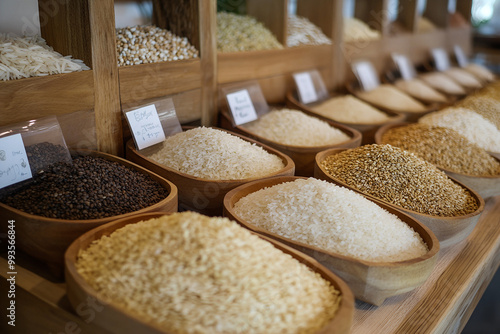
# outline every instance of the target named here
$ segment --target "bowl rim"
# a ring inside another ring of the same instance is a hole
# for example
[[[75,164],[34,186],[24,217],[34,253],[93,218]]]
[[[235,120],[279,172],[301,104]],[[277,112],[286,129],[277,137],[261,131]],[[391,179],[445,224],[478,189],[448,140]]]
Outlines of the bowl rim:
[[[434,233],[425,225],[415,218],[380,201],[367,197],[363,194],[358,193],[366,199],[387,211],[390,213],[395,214],[387,209],[388,207],[397,213],[398,219],[402,216],[411,221],[424,233],[417,232],[427,246],[428,250],[424,255],[414,258],[401,261],[378,261],[378,262],[360,259],[351,256],[345,255],[322,249],[317,246],[311,245],[284,237],[276,233],[266,230],[246,221],[234,212],[234,206],[230,202],[240,193],[251,186],[258,185],[262,186],[257,191],[262,189],[271,187],[275,185],[294,181],[298,179],[308,179],[314,177],[290,176],[285,176],[256,181],[242,185],[233,189],[226,194],[224,198],[224,215],[230,214],[231,218],[254,232],[282,240],[288,243],[295,244],[301,247],[310,249],[314,251],[326,254],[332,257],[362,265],[368,267],[383,267],[392,268],[415,264],[432,258],[438,254],[440,249],[440,243]],[[414,230],[416,229],[405,221],[402,221]],[[425,240],[427,237],[430,241],[430,245]]]
[[[320,152],[316,155],[315,160],[316,167],[320,169],[322,173],[336,183],[341,185],[347,188],[367,196],[368,197],[376,199],[405,212],[411,212],[411,213],[432,219],[436,219],[448,221],[471,218],[480,214],[483,212],[485,206],[485,202],[483,198],[475,191],[469,187],[468,187],[454,178],[447,175],[446,176],[454,182],[469,192],[476,201],[478,208],[473,212],[469,213],[465,215],[457,216],[437,216],[419,212],[404,208],[398,205],[390,203],[384,200],[370,194],[362,192],[335,178],[329,174],[327,172],[324,168],[321,163],[327,156],[339,153],[347,149],[331,149]]]
[[[246,183],[258,179],[272,177],[283,173],[295,168],[295,165],[292,159],[287,155],[267,145],[256,140],[230,131],[222,128],[214,127],[208,127],[210,128],[223,131],[230,134],[238,137],[252,144],[254,144],[262,148],[271,154],[278,156],[284,164],[284,167],[277,171],[263,176],[232,180],[226,180],[208,179],[190,175],[180,171],[178,171],[170,167],[159,163],[140,153],[133,144],[133,138],[129,139],[126,144],[126,148],[133,154],[139,157],[147,162],[165,170],[170,173],[179,175],[181,177],[195,181],[202,182],[225,184]],[[198,127],[192,127],[182,126],[183,130],[187,130]]]
[[[102,224],[114,220],[124,218],[156,209],[174,200],[178,197],[178,189],[172,182],[142,166],[120,157],[107,153],[94,150],[84,149],[71,150],[71,152],[83,155],[91,155],[97,157],[101,157],[109,161],[116,161],[127,167],[131,168],[140,173],[145,174],[151,177],[169,191],[169,194],[162,200],[154,204],[138,210],[117,215],[101,218],[89,219],[85,220],[81,219],[74,220],[58,218],[53,218],[31,214],[15,208],[1,202],[0,203],[0,207],[12,212],[20,216],[23,216],[29,219],[44,222],[67,224]],[[160,180],[170,187],[167,189],[159,180]]]

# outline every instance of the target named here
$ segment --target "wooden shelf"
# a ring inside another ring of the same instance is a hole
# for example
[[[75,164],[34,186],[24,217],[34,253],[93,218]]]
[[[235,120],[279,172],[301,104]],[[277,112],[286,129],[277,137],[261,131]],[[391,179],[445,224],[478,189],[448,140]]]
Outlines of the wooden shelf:
[[[486,200],[485,210],[471,235],[461,243],[441,251],[435,269],[424,285],[409,293],[387,299],[381,306],[377,307],[357,301],[351,333],[453,333],[462,330],[498,267],[500,262],[500,195]],[[33,333],[64,332],[67,323],[73,323],[85,332],[106,333],[103,329],[97,327],[89,320],[92,314],[90,306],[83,304],[80,318],[68,303],[64,282],[57,281],[42,264],[18,252],[16,259],[16,312],[17,316],[16,331]],[[1,289],[7,289],[7,272],[2,270],[0,283]],[[4,252],[0,258],[0,267],[7,268],[6,255]],[[0,329],[6,327],[6,321],[1,321]]]

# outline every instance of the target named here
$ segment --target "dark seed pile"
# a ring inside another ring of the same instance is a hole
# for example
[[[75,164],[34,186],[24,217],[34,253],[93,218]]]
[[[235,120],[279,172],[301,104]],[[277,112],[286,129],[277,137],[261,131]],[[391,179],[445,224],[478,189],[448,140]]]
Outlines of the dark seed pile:
[[[435,166],[411,153],[390,145],[379,145],[373,144],[347,150],[340,153],[326,157],[322,164],[328,173],[335,178],[358,190],[409,210],[429,215],[447,217],[466,215],[477,210],[478,206],[477,202],[470,192],[455,183]]]
[[[71,157],[68,151],[65,147],[46,142],[36,144],[25,147],[26,152],[29,162],[31,171],[33,175],[52,164],[59,162],[64,162],[71,163]]]
[[[421,124],[410,124],[410,125],[393,128],[387,131],[382,137],[382,143],[396,146],[413,153],[429,162],[447,170],[468,175],[479,176],[492,176],[500,174],[500,163],[491,156],[484,150],[467,139],[452,129]]]
[[[56,163],[34,176],[33,182],[22,190],[5,198],[3,202],[12,207],[31,214],[53,218],[76,220],[98,219],[122,214],[139,210],[159,202],[168,195],[168,191],[148,176],[128,168],[118,163],[91,156],[75,157],[72,164],[64,163]]]

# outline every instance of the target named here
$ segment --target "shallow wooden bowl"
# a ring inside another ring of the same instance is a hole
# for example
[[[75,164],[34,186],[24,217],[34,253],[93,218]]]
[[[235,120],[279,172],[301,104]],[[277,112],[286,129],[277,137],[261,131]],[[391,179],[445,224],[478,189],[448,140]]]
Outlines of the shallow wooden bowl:
[[[450,177],[452,181],[469,191],[478,204],[478,208],[475,212],[462,216],[442,217],[419,213],[393,204],[368,194],[362,192],[329,175],[327,171],[321,166],[321,162],[328,156],[341,153],[345,149],[333,149],[321,152],[316,156],[315,177],[324,180],[340,185],[364,195],[368,198],[377,200],[383,203],[393,207],[417,219],[431,230],[435,234],[439,241],[442,249],[449,247],[458,243],[467,238],[474,228],[484,208],[485,204],[484,200],[473,190],[454,179]]]
[[[255,232],[277,240],[312,257],[346,281],[357,299],[376,305],[382,304],[387,298],[410,291],[423,284],[433,270],[436,261],[440,246],[436,236],[426,227],[415,219],[392,207],[374,199],[365,197],[379,206],[394,214],[411,227],[420,235],[429,248],[429,252],[423,256],[410,260],[395,262],[374,262],[361,260],[351,257],[323,250],[317,247],[289,239],[256,226],[237,215],[234,210],[234,205],[242,198],[261,189],[283,183],[293,181],[302,177],[277,177],[264,180],[252,182],[238,187],[229,192],[224,199],[224,215],[236,221],[243,226]]]
[[[377,129],[383,125],[394,122],[400,122],[404,120],[406,116],[390,111],[380,110],[390,116],[391,120],[385,122],[379,123],[370,123],[366,124],[352,123],[348,123],[335,121],[327,117],[321,115],[313,111],[311,107],[318,103],[315,103],[308,105],[303,104],[298,100],[296,92],[289,91],[286,95],[286,104],[288,108],[300,110],[307,114],[318,118],[323,120],[328,121],[336,126],[342,125],[358,131],[361,133],[362,137],[361,145],[370,144],[374,142],[374,135]],[[331,93],[330,98],[338,95]]]
[[[359,85],[353,82],[347,82],[346,85],[347,90],[353,95],[367,103],[371,104],[381,110],[386,111],[391,111],[398,114],[404,115],[404,120],[411,122],[416,122],[420,118],[425,115],[431,112],[435,111],[439,109],[440,105],[439,103],[426,104],[424,103],[425,110],[420,112],[410,112],[391,110],[381,105],[368,101],[364,99],[360,96],[360,90]]]
[[[124,166],[131,168],[141,173],[149,175],[152,179],[156,181],[169,191],[169,195],[161,201],[155,204],[137,211],[126,213],[121,215],[98,219],[80,220],[73,220],[50,218],[29,214],[0,203],[0,216],[10,220],[15,220],[16,232],[16,246],[30,255],[47,263],[56,271],[62,270],[65,249],[71,244],[71,242],[84,233],[96,227],[117,219],[129,217],[137,214],[154,211],[159,212],[177,212],[177,189],[174,184],[162,177],[138,165],[116,156],[96,151],[86,151],[82,150],[77,152],[80,155],[89,155],[102,158],[110,161],[117,162]]]
[[[350,137],[350,139],[337,144],[311,147],[284,145],[274,141],[266,139],[248,130],[241,126],[233,126],[229,113],[226,111],[220,111],[220,126],[231,131],[256,140],[259,142],[269,146],[289,156],[294,161],[295,167],[295,175],[306,176],[312,176],[314,172],[315,157],[317,153],[329,148],[352,148],[360,146],[362,138],[362,136],[360,132],[352,128],[326,120],[331,126],[340,130]]]
[[[293,160],[286,155],[268,146],[254,140],[232,132],[220,129],[261,147],[270,153],[279,156],[284,164],[284,168],[278,171],[264,177],[235,180],[211,180],[188,175],[156,162],[136,150],[133,140],[128,141],[126,147],[126,158],[172,181],[178,187],[180,209],[194,211],[208,215],[221,215],[223,207],[223,198],[228,191],[242,184],[259,179],[276,176],[290,176],[294,175],[295,167]]]
[[[89,231],[74,241],[65,253],[65,271],[68,299],[77,312],[90,304],[89,300],[100,307],[100,311],[95,313],[94,323],[114,333],[167,333],[168,330],[146,322],[139,316],[132,314],[107,300],[103,300],[100,296],[78,273],[76,269],[77,256],[80,251],[86,249],[92,242],[110,234],[114,231],[126,225],[161,216],[165,213],[148,213],[122,219],[112,222]],[[342,298],[337,312],[333,319],[317,333],[333,333],[340,334],[349,333],[353,319],[354,307],[354,297],[348,286],[339,278],[313,259],[293,249],[270,238],[258,235],[263,239],[271,243],[277,248],[293,257],[319,274],[340,292]]]
[[[437,167],[444,172],[449,176],[457,180],[462,183],[466,186],[475,191],[484,199],[490,197],[500,195],[500,175],[490,176],[479,176],[469,175],[452,171],[438,166]],[[410,123],[399,123],[395,124],[389,124],[384,126],[379,129],[375,135],[375,142],[378,144],[382,144],[382,137],[385,133],[391,129],[402,126],[408,125]],[[500,158],[492,156],[497,160],[500,164]]]

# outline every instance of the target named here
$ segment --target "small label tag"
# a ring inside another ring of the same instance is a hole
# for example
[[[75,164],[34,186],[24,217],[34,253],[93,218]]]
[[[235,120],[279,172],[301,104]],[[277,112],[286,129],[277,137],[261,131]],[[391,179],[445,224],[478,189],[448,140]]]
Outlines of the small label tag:
[[[431,50],[432,56],[434,60],[436,69],[439,71],[445,71],[449,69],[450,67],[450,63],[449,58],[447,53],[444,49],[440,48],[435,48]]]
[[[313,81],[311,76],[309,72],[300,72],[302,73],[297,73],[293,75],[295,82],[297,86],[300,99],[303,104],[307,104],[318,100],[318,95],[315,89]]]
[[[372,64],[368,61],[361,61],[353,64],[352,69],[359,81],[362,89],[365,91],[369,91],[379,86],[380,84],[377,74]]]
[[[458,45],[454,45],[454,51],[457,62],[460,67],[466,67],[468,64],[468,60],[462,48]]]
[[[31,170],[25,148],[21,135],[21,133],[1,138],[0,139],[0,189],[22,181],[32,178]]]
[[[244,124],[255,120],[258,118],[257,114],[249,94],[248,90],[244,89],[226,95],[230,110],[235,124],[238,125]]]
[[[153,104],[127,112],[126,115],[128,121],[138,149],[140,150],[153,145],[165,141],[165,134],[156,109],[155,105]]]
[[[416,75],[415,70],[413,66],[409,60],[405,55],[397,54],[392,54],[392,58],[400,72],[401,76],[403,80],[409,80],[413,79]]]

